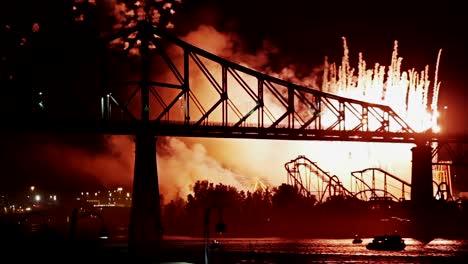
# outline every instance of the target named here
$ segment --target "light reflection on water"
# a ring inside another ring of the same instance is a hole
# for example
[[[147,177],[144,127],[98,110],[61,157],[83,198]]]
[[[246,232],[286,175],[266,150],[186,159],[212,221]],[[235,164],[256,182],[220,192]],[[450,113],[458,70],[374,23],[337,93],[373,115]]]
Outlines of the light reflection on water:
[[[288,254],[301,254],[319,256],[327,256],[327,262],[316,262],[319,263],[347,263],[344,259],[352,257],[355,260],[350,263],[460,263],[452,261],[431,262],[430,259],[445,259],[448,261],[456,256],[468,256],[468,240],[457,240],[435,239],[428,243],[424,243],[411,238],[404,238],[407,247],[401,251],[376,251],[366,249],[366,245],[372,241],[372,238],[363,238],[362,244],[353,244],[351,239],[301,239],[279,238],[217,238],[224,246],[223,250],[231,252],[285,253]],[[198,238],[180,237],[168,237],[165,239],[171,241],[176,245],[187,247],[192,246],[196,247],[203,245],[203,239]],[[340,259],[339,262],[333,262],[332,259]],[[421,258],[426,259],[421,262]],[[309,263],[317,263],[315,262],[306,262]]]

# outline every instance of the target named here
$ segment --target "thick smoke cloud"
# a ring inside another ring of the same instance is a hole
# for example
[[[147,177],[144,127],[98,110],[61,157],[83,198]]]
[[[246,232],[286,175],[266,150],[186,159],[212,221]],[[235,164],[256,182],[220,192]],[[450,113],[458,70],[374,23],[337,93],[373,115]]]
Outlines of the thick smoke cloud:
[[[174,198],[178,196],[184,198],[192,191],[192,184],[198,180],[208,180],[216,184],[220,183],[238,188],[240,190],[245,188],[241,183],[242,179],[246,177],[231,168],[223,165],[218,157],[211,156],[207,151],[205,145],[194,141],[190,144],[185,143],[183,139],[170,137],[157,139],[164,142],[158,144],[158,153],[157,158],[159,179],[160,179],[161,192],[164,196],[166,201]]]

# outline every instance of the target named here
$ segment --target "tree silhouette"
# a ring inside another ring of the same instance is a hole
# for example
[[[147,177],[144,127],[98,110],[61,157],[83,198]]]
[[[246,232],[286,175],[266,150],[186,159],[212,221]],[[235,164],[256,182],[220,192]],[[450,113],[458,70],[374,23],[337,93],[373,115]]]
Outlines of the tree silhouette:
[[[182,235],[187,232],[189,228],[187,226],[184,220],[187,214],[186,209],[186,202],[183,198],[178,198],[174,200],[171,200],[168,204],[164,206],[162,215],[164,231],[166,233],[178,235]]]

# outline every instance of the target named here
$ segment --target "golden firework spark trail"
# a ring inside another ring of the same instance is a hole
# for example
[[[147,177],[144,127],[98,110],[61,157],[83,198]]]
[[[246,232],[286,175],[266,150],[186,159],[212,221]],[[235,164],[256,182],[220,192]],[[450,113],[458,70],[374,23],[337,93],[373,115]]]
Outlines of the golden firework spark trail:
[[[440,49],[438,54],[436,66],[435,75],[434,85],[434,89],[431,107],[432,113],[432,128],[434,132],[440,132],[440,128],[437,122],[437,118],[439,117],[438,106],[438,98],[440,86],[440,82],[438,82],[438,75],[440,60],[442,49]]]
[[[394,41],[394,47],[391,62],[389,66],[384,66],[376,63],[373,69],[368,69],[362,53],[359,53],[359,58],[357,76],[355,73],[355,69],[350,66],[349,50],[347,45],[346,38],[343,37],[343,44],[344,52],[341,64],[329,63],[327,58],[325,58],[323,75],[323,81],[320,90],[346,97],[374,103],[388,105],[410,125],[416,132],[421,132],[431,128],[436,132],[440,130],[437,121],[438,110],[437,107],[437,100],[439,91],[440,83],[437,83],[438,69],[441,51],[439,53],[435,75],[435,85],[431,92],[428,70],[429,66],[419,72],[413,69],[406,71],[402,70],[402,64],[403,58],[398,57],[398,42]],[[428,98],[428,94],[432,94],[431,111],[429,111]]]

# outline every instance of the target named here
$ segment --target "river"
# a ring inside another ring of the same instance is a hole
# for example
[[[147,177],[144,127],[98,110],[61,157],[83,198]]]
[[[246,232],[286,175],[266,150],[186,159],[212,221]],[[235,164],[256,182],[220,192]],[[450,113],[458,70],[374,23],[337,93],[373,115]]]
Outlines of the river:
[[[435,239],[427,244],[411,238],[404,238],[407,247],[401,251],[375,251],[366,249],[367,243],[371,242],[373,238],[363,238],[362,244],[353,244],[351,239],[299,239],[277,238],[218,238],[223,248],[209,251],[211,263],[335,263],[379,263],[383,264],[390,263],[422,263],[426,264],[439,263],[468,263],[468,240],[457,240]],[[184,250],[199,250],[203,255],[203,239],[186,237],[166,237],[165,241],[183,254]]]

